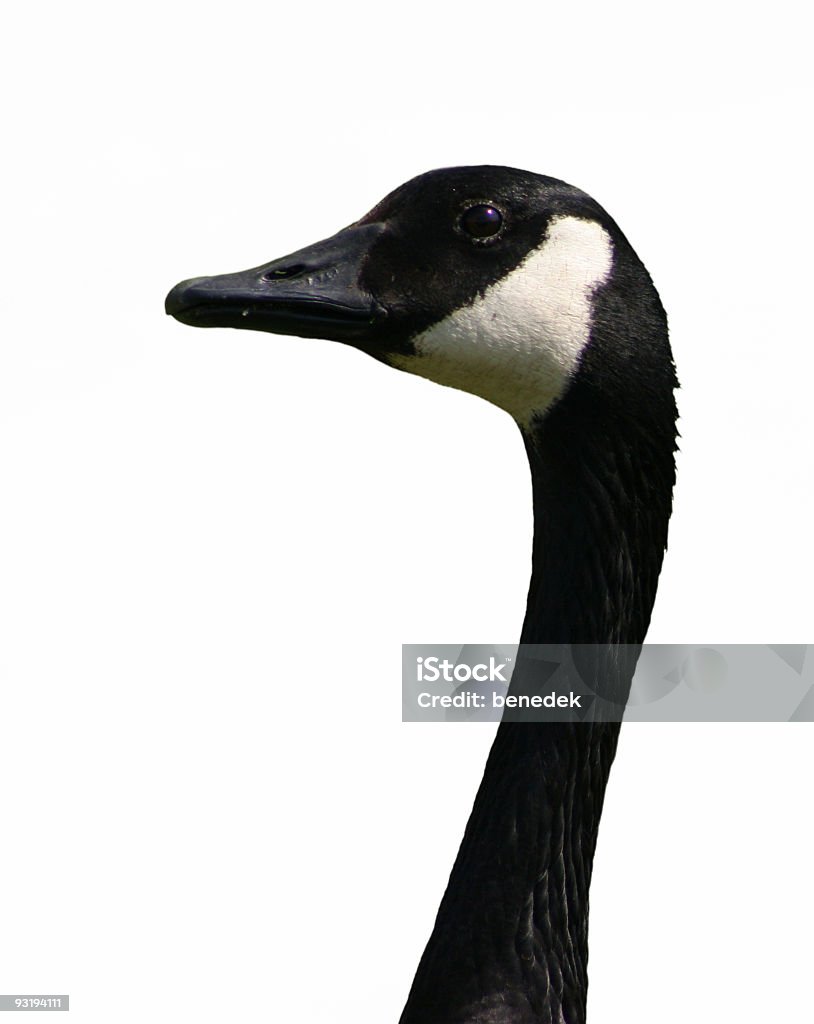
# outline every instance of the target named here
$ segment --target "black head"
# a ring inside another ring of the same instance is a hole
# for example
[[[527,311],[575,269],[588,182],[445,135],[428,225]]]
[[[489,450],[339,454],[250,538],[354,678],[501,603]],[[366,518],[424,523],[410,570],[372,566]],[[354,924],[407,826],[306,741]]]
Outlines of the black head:
[[[435,170],[405,183],[354,224],[326,240],[247,272],[181,282],[167,295],[166,311],[188,325],[210,327],[221,326],[332,339],[350,344],[396,367],[478,394],[511,412],[522,425],[545,410],[563,393],[583,362],[602,297],[611,293],[622,264],[658,306],[651,282],[616,225],[589,196],[558,180],[510,168],[485,166]]]

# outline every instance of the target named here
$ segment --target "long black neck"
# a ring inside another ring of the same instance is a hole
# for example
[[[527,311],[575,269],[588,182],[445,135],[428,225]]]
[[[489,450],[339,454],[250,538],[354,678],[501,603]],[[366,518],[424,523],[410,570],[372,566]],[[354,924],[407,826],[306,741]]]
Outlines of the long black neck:
[[[400,1024],[580,1024],[584,1021],[587,986],[588,896],[599,818],[620,728],[616,723],[503,722],[499,729],[451,877]],[[532,475],[535,516],[532,575],[522,643],[553,644],[630,645],[637,655],[648,626],[666,541],[674,478],[675,410],[672,395],[674,379],[663,317],[657,299],[649,344],[661,346],[662,376],[654,378],[648,405],[627,402],[621,392],[594,375],[589,361],[560,404],[524,434]],[[636,657],[621,661],[609,654],[606,681],[619,700],[626,701]],[[601,322],[595,342],[602,347]]]

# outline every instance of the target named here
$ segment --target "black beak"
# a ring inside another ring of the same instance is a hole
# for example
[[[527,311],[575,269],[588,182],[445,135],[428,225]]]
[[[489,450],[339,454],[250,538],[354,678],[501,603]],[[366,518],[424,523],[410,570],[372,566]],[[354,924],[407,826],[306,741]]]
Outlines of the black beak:
[[[384,311],[360,283],[362,269],[373,245],[385,229],[384,225],[375,223],[349,227],[330,238],[262,266],[239,273],[183,281],[170,291],[165,302],[166,312],[185,324],[202,327],[229,327],[335,340],[350,343],[364,342],[384,317]]]

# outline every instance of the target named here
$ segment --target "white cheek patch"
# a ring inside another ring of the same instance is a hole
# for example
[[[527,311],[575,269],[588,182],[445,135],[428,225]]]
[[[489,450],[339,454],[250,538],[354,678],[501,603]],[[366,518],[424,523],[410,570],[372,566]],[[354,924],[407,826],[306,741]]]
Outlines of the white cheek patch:
[[[444,384],[481,396],[511,413],[522,427],[527,424],[534,413],[544,412],[562,393],[576,369],[590,333],[593,293],[608,279],[612,266],[613,244],[605,228],[593,221],[564,216],[551,220],[546,240],[509,274],[487,289],[484,294],[412,339],[418,355],[393,357],[393,365]]]

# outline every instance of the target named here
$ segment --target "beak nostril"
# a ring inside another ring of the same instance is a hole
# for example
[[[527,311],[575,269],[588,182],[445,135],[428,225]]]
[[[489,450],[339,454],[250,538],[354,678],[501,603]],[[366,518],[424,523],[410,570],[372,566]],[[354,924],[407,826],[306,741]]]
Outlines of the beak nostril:
[[[262,279],[270,282],[290,279],[299,276],[308,269],[304,264],[293,264],[286,267],[271,269],[267,271],[262,275]]]

